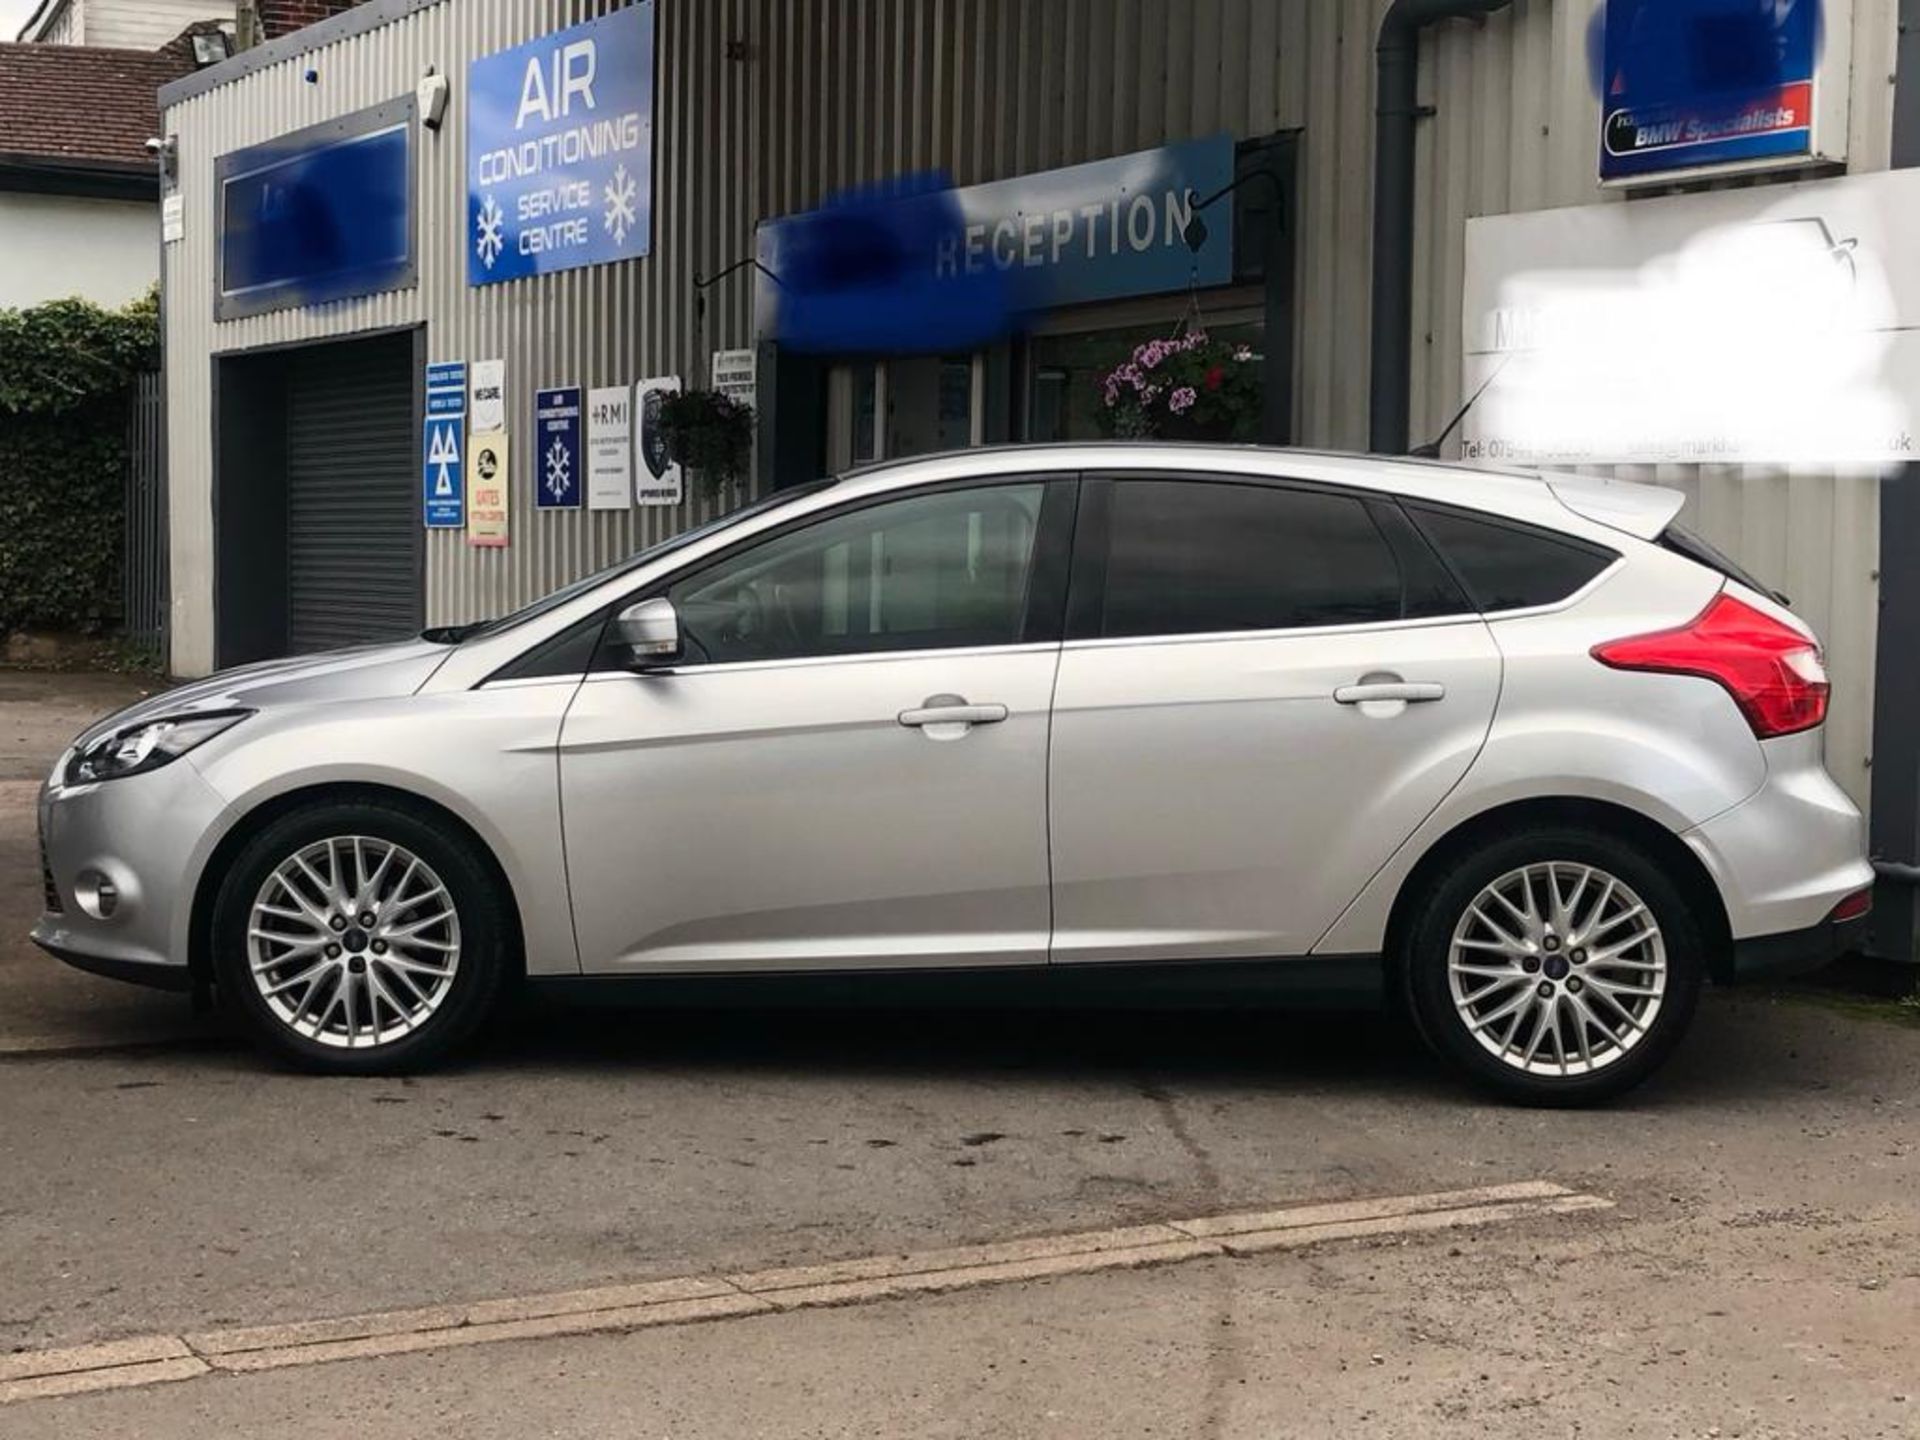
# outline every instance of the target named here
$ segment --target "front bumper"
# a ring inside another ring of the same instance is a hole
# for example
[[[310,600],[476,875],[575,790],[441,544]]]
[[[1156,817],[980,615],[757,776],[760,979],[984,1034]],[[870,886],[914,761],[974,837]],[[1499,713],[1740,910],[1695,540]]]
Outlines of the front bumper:
[[[49,904],[30,934],[33,941],[51,954],[82,969],[170,989],[189,988],[188,943],[193,891],[226,805],[185,758],[148,773],[73,788],[46,786],[40,794],[38,817]],[[110,907],[100,903],[103,880],[113,896]]]

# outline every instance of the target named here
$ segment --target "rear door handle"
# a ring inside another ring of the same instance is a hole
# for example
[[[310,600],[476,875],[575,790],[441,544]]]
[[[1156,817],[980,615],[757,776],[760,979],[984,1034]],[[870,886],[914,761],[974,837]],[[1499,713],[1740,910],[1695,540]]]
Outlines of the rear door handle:
[[[1372,682],[1339,687],[1333,692],[1335,701],[1344,705],[1355,705],[1377,702],[1429,703],[1444,699],[1445,686],[1438,683]]]
[[[936,695],[927,699],[921,706],[901,711],[897,717],[899,724],[909,728],[932,729],[954,728],[963,730],[972,726],[1003,722],[1009,717],[1009,708],[1003,704],[973,704],[956,695]]]

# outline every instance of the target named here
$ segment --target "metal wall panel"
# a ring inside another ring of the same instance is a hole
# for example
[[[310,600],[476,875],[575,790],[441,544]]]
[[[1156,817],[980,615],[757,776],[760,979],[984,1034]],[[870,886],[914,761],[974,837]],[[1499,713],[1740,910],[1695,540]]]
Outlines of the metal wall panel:
[[[616,383],[664,372],[702,380],[710,350],[750,341],[752,288],[745,274],[714,288],[697,334],[692,280],[749,253],[757,219],[809,207],[834,188],[932,166],[965,184],[1059,166],[1225,129],[1244,137],[1307,124],[1306,181],[1333,223],[1309,226],[1305,273],[1332,272],[1302,288],[1301,434],[1320,443],[1354,443],[1365,430],[1365,394],[1366,228],[1371,22],[1348,0],[660,0],[653,255],[644,260],[470,290],[465,281],[464,124],[466,65],[473,58],[617,7],[605,0],[444,0],[370,31],[265,67],[170,108],[165,128],[177,137],[187,237],[166,250],[171,451],[177,476],[173,667],[198,674],[211,666],[210,354],[424,323],[430,359],[506,358],[514,431],[527,431],[535,385]],[[406,93],[429,63],[452,80],[445,128],[419,136],[420,280],[416,290],[214,324],[213,162],[219,154]],[[516,480],[510,547],[477,552],[450,531],[428,536],[427,620],[447,624],[501,611],[707,515],[713,504],[697,496],[678,511],[533,514],[525,482]]]
[[[1373,45],[1388,0],[660,0],[653,255],[649,259],[474,290],[464,283],[464,90],[469,59],[616,8],[609,0],[444,0],[382,27],[265,68],[171,108],[165,128],[178,135],[188,234],[166,254],[175,575],[173,666],[190,675],[211,667],[210,352],[425,323],[429,359],[506,358],[516,432],[525,434],[535,385],[616,383],[664,372],[702,380],[709,350],[749,342],[752,288],[744,274],[715,287],[697,331],[692,280],[749,253],[756,219],[809,207],[834,187],[938,165],[964,184],[1063,165],[1223,129],[1244,136],[1301,130],[1296,430],[1306,444],[1359,448],[1367,436]],[[1597,0],[1521,0],[1483,22],[1444,22],[1425,39],[1422,98],[1436,108],[1420,137],[1413,412],[1416,432],[1435,433],[1458,405],[1463,237],[1468,216],[1603,200],[1595,179],[1599,102],[1589,71],[1588,33]],[[405,93],[430,63],[452,78],[452,103],[442,132],[420,136],[421,279],[416,291],[214,325],[212,163],[218,154]],[[1838,687],[1829,745],[1836,773],[1863,798],[1874,630],[1877,510],[1870,480],[1840,475],[1721,477],[1674,473],[1695,494],[1704,531],[1808,603],[1832,650]],[[448,624],[500,611],[682,526],[713,508],[697,497],[680,510],[536,515],[520,476],[508,549],[476,552],[448,531],[428,537],[427,621]],[[1854,0],[1854,167],[1885,165],[1895,0]],[[1752,556],[1763,535],[1780,553]]]

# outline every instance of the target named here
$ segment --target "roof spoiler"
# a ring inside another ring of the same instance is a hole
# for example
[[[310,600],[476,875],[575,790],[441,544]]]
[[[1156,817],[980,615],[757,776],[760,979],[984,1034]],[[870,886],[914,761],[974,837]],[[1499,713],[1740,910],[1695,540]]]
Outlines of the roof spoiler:
[[[1557,500],[1581,517],[1649,541],[1657,540],[1677,518],[1685,504],[1685,495],[1678,490],[1639,482],[1589,476],[1557,475],[1544,478]]]

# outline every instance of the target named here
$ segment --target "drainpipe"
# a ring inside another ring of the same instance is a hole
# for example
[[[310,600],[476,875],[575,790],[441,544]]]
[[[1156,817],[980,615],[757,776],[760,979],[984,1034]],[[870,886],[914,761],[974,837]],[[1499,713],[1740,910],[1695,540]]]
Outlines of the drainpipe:
[[[1512,0],[1394,0],[1383,19],[1377,44],[1376,136],[1372,298],[1370,450],[1382,454],[1404,454],[1409,448],[1416,121],[1425,114],[1416,101],[1420,30],[1449,18],[1478,18],[1505,8]]]

